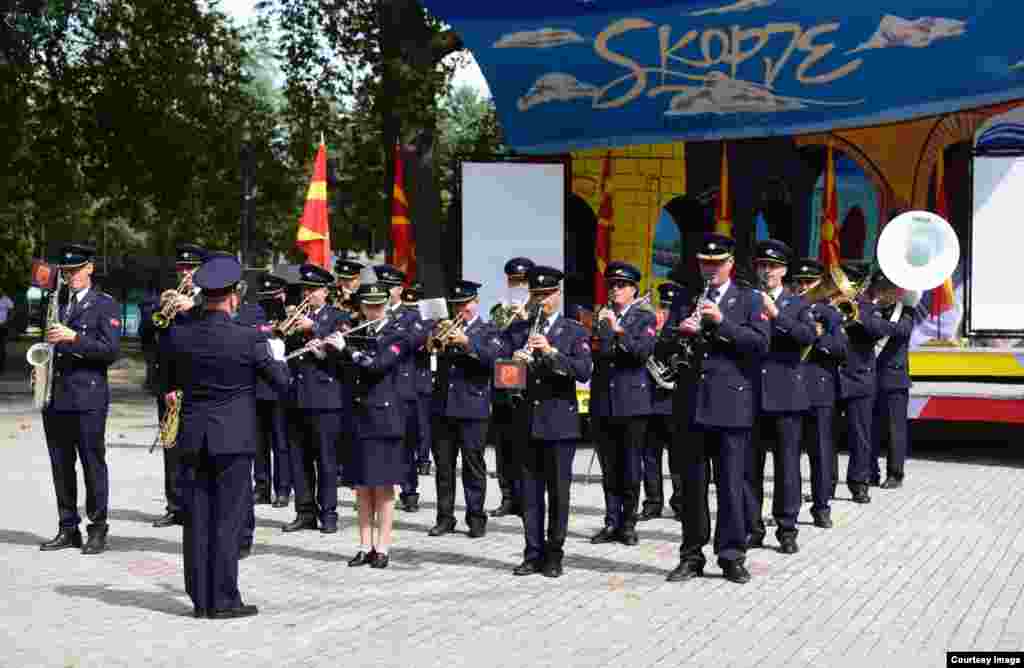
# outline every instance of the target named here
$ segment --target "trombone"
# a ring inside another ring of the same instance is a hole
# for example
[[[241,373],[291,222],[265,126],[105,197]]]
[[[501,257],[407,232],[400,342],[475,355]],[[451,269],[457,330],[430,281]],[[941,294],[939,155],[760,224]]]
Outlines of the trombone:
[[[188,295],[192,288],[192,278],[191,273],[186,273],[181,279],[176,289],[164,291],[161,296],[162,308],[152,315],[152,323],[158,328],[163,329],[169,327],[180,310],[177,297]]]

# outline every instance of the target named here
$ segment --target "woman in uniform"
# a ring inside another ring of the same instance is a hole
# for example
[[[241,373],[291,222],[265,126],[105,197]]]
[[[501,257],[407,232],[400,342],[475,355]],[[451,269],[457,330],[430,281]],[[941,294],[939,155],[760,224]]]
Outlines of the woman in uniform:
[[[354,487],[357,493],[360,546],[356,555],[348,562],[349,566],[370,565],[374,568],[387,568],[392,534],[395,486],[407,478],[410,463],[403,446],[404,426],[403,406],[396,389],[399,361],[408,351],[410,344],[404,329],[397,321],[386,317],[388,289],[380,284],[361,285],[355,295],[365,322],[378,322],[366,328],[365,336],[348,340],[342,333],[334,333],[326,339],[327,345],[341,356],[346,380],[352,389],[354,438],[351,450],[343,468],[345,484]],[[378,528],[374,536],[373,525]]]

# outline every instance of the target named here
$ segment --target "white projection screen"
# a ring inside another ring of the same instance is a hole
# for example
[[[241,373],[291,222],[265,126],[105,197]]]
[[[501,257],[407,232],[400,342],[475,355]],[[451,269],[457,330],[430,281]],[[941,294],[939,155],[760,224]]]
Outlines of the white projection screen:
[[[564,270],[565,206],[565,164],[557,163],[463,162],[461,171],[462,241],[462,278],[484,284],[480,291],[480,316],[488,320],[491,307],[502,300],[507,294],[504,266],[509,259],[521,256],[530,258],[537,264],[551,266]]]
[[[969,334],[986,335],[1019,334],[1024,332],[1024,300],[1021,296],[1020,285],[1015,278],[1015,268],[1020,267],[1020,249],[1024,247],[1024,225],[1021,220],[1024,203],[1024,157],[978,157],[973,159],[973,212],[970,235],[971,245],[969,295],[967,330]]]

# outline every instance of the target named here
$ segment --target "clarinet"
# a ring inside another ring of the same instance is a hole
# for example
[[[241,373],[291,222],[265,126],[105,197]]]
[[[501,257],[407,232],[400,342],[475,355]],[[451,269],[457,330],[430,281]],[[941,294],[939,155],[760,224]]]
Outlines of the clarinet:
[[[693,366],[697,356],[697,344],[703,343],[705,336],[703,325],[695,336],[689,337],[685,337],[681,338],[681,350],[679,358],[680,365],[687,367]],[[711,283],[710,279],[706,279],[701,292],[696,301],[692,312],[685,320],[690,320],[699,314],[703,307],[708,301],[707,296],[711,287]]]

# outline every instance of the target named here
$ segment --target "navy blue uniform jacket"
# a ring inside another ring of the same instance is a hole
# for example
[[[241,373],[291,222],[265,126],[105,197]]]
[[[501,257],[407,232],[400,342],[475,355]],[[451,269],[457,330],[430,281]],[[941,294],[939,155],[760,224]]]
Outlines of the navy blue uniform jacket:
[[[75,307],[70,319],[64,318],[64,324],[77,333],[77,339],[72,343],[59,343],[54,348],[54,372],[51,404],[49,410],[59,412],[84,412],[105,410],[109,404],[110,396],[107,375],[108,368],[118,357],[120,352],[121,318],[120,305],[110,296],[91,287],[82,302]]]
[[[593,355],[594,367],[589,408],[592,417],[629,417],[650,415],[652,411],[653,392],[652,388],[653,382],[646,368],[646,360],[654,351],[656,340],[656,316],[648,310],[638,307],[630,307],[620,322],[624,334],[617,336],[607,324],[594,324],[595,337]]]
[[[840,397],[846,399],[872,396],[875,392],[876,361],[875,344],[888,333],[889,329],[885,325],[882,315],[870,301],[862,298],[857,300],[859,312],[858,320],[846,325],[846,331],[848,338],[848,350],[847,359],[839,365]]]
[[[455,418],[486,420],[490,417],[493,367],[496,360],[503,355],[504,345],[500,331],[479,317],[464,331],[469,339],[466,349],[451,345],[438,355],[438,365],[432,401],[432,413]]]
[[[771,320],[769,351],[762,360],[760,394],[760,410],[768,412],[800,412],[808,410],[810,404],[804,376],[803,365],[800,358],[803,347],[812,344],[817,336],[808,305],[802,298],[784,289],[775,303],[780,312],[775,320]],[[764,294],[765,299],[772,298]]]
[[[816,338],[805,364],[804,374],[807,384],[809,398],[811,406],[833,406],[836,400],[838,386],[838,365],[846,359],[848,342],[846,332],[841,323],[842,319],[840,313],[831,305],[824,303],[811,304],[811,313],[813,318],[822,324],[822,334]]]
[[[889,339],[877,356],[877,379],[879,391],[905,390],[912,386],[908,365],[908,349],[914,322],[912,309],[904,307],[900,316],[894,324],[889,318],[892,312],[890,308],[880,312],[882,323],[882,327]]]
[[[305,411],[343,411],[349,404],[348,388],[340,380],[341,375],[336,358],[330,355],[321,360],[310,352],[290,360],[293,378],[292,389],[295,408]],[[286,342],[289,353],[308,343],[310,337],[323,339],[338,330],[350,320],[348,314],[330,305],[326,305],[310,318],[314,321],[313,333],[299,333],[292,336]]]
[[[379,333],[372,337],[374,341],[367,352],[354,352],[347,346],[340,354],[333,352],[331,356],[337,358],[343,367],[346,384],[351,383],[355,433],[356,438],[363,440],[386,439],[391,440],[403,438],[404,432],[404,400],[398,395],[397,380],[399,365],[410,354],[410,340],[401,322],[390,318]],[[329,351],[334,351],[334,347],[328,347]]]

